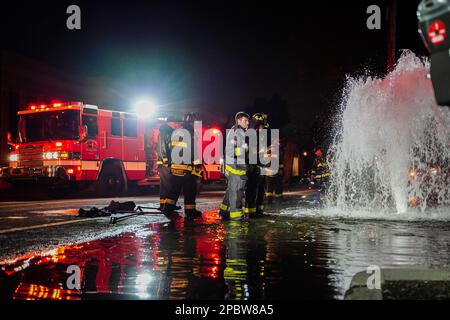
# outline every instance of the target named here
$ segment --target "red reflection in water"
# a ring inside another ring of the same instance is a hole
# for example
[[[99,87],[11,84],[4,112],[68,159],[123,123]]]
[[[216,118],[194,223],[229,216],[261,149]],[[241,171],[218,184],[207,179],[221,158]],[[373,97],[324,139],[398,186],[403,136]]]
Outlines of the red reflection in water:
[[[151,259],[146,260],[143,253],[149,249],[142,239],[128,232],[119,237],[61,247],[50,251],[30,253],[14,259],[1,261],[1,268],[7,276],[12,276],[20,272],[22,281],[18,284],[13,296],[14,299],[79,299],[80,292],[66,289],[66,282],[70,274],[67,273],[67,266],[74,265],[80,266],[82,290],[93,291],[97,293],[123,293],[123,287],[127,285],[123,281],[127,276],[127,269],[136,274],[143,272],[157,260],[158,250],[153,250]],[[153,241],[157,241],[157,235],[152,235]]]
[[[43,299],[54,300],[80,300],[80,295],[78,291],[61,289],[55,288],[50,288],[40,285],[20,283],[16,290],[15,290],[13,298],[15,299],[28,300],[39,300]]]
[[[87,294],[132,294],[142,298],[157,298],[166,297],[173,298],[186,297],[189,287],[196,286],[201,279],[215,280],[222,278],[226,262],[223,250],[223,244],[225,237],[225,227],[217,222],[218,217],[215,211],[205,212],[203,218],[186,222],[183,217],[174,218],[169,225],[153,224],[148,227],[144,236],[134,233],[126,233],[119,236],[80,244],[65,246],[42,252],[34,252],[12,259],[0,261],[0,268],[9,278],[18,280],[13,289],[13,299],[82,299]],[[81,290],[68,290],[66,283],[69,275],[66,268],[71,265],[77,265],[81,271]]]
[[[196,251],[200,261],[200,275],[209,278],[217,279],[223,271],[226,262],[223,251],[223,244],[225,237],[225,229],[223,224],[217,224],[211,233],[206,233],[199,229],[195,236],[196,244]],[[218,216],[216,210],[210,211],[204,213],[204,222],[207,224],[211,224],[217,222]]]

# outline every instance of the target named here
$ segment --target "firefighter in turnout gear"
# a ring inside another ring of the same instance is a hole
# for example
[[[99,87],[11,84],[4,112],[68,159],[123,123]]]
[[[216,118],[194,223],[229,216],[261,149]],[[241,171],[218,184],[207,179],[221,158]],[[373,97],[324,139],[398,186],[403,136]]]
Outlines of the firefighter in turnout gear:
[[[246,188],[245,207],[244,212],[251,218],[259,217],[263,215],[264,205],[265,183],[265,177],[261,174],[264,166],[259,159],[259,154],[265,154],[267,151],[264,146],[260,145],[259,140],[260,130],[268,128],[267,115],[258,113],[253,115],[250,121],[250,128],[255,129],[257,134],[257,144],[254,146],[250,146],[250,152],[256,156],[257,162],[256,164],[249,164],[247,187]]]
[[[318,149],[314,152],[316,157],[314,161],[313,166],[311,173],[311,180],[314,184],[322,189],[324,189],[329,180],[330,175],[331,175],[328,168],[328,165],[325,158],[324,158],[322,150]]]
[[[226,138],[225,165],[225,173],[227,180],[227,187],[223,201],[219,208],[219,215],[226,220],[230,219],[237,220],[242,218],[243,214],[243,199],[247,181],[248,159],[248,145],[246,139],[245,132],[248,128],[249,124],[249,115],[244,112],[238,112],[235,117],[235,124],[228,133]]]
[[[197,182],[197,178],[202,176],[201,162],[195,152],[196,148],[194,148],[195,140],[194,123],[197,116],[193,113],[189,113],[184,116],[181,130],[175,130],[174,134],[179,137],[172,137],[171,144],[171,148],[172,162],[170,168],[170,188],[168,196],[165,202],[164,213],[169,216],[173,213],[177,201],[182,191],[184,195],[184,210],[186,218],[194,218],[201,217],[202,213],[196,209]],[[190,155],[188,160],[175,161],[174,154],[178,154],[182,158]]]
[[[284,166],[283,162],[284,156],[284,145],[282,141],[278,141],[279,152],[278,156],[272,153],[271,146],[269,148],[267,156],[273,159],[279,158],[279,168],[277,172],[267,172],[266,181],[266,196],[268,203],[272,203],[274,198],[277,199],[281,199],[283,196],[283,182]]]
[[[158,168],[158,174],[160,178],[160,183],[159,187],[160,193],[160,205],[159,210],[163,210],[165,203],[169,193],[171,180],[170,179],[171,171],[170,167],[171,163],[171,140],[172,134],[174,130],[166,121],[159,127],[159,132],[157,146],[157,152],[158,158],[157,162]],[[175,210],[181,209],[181,207],[176,206]]]

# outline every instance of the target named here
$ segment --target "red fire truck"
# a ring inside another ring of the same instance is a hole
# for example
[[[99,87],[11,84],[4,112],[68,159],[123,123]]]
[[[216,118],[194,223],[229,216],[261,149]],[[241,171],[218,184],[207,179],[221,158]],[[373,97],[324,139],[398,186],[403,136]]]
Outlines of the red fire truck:
[[[78,102],[58,103],[47,105],[32,105],[26,110],[18,112],[19,119],[17,143],[9,157],[9,167],[1,169],[1,178],[11,183],[31,180],[48,182],[54,185],[65,185],[83,182],[95,185],[98,192],[105,195],[117,195],[126,190],[131,183],[140,186],[153,186],[158,185],[156,145],[160,120],[143,121],[134,113],[123,112],[100,109],[96,106]],[[220,164],[204,165],[203,181],[219,180],[221,177]],[[173,122],[172,126],[176,127],[180,124]],[[221,132],[217,127],[217,135]]]

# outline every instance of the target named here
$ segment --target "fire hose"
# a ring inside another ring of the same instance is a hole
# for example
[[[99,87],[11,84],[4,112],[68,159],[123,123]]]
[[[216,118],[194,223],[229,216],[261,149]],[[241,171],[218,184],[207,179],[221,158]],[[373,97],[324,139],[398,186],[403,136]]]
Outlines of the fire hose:
[[[149,207],[144,207],[138,206],[135,210],[131,211],[115,211],[116,215],[118,213],[130,213],[130,214],[118,217],[115,217],[111,216],[110,219],[110,224],[116,224],[116,223],[132,217],[137,216],[151,214],[158,215],[162,215],[163,213],[159,211],[143,211],[143,209],[155,209],[157,208]]]

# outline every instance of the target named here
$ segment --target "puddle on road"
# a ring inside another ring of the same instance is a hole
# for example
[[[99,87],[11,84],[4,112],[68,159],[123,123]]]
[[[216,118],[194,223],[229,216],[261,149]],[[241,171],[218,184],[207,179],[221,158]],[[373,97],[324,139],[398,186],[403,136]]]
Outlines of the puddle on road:
[[[180,218],[167,223],[152,223],[136,231],[98,240],[59,248],[47,252],[31,254],[14,259],[0,262],[0,299],[325,299],[342,298],[354,274],[374,264],[383,267],[405,267],[409,266],[439,268],[448,267],[450,251],[450,228],[440,222],[415,223],[398,221],[368,221],[281,216],[276,214],[260,219],[241,222],[219,222],[216,212],[204,212],[203,218],[191,222]],[[80,269],[81,290],[69,290],[66,282],[69,276],[66,269],[71,265],[77,265]],[[304,207],[297,210],[308,210]]]
[[[289,224],[271,221],[267,218],[245,222],[231,222],[221,223],[216,212],[205,212],[203,218],[191,222],[180,218],[165,224],[150,224],[139,231],[105,239],[64,247],[38,254],[31,254],[2,262],[1,296],[5,299],[78,299],[104,298],[139,299],[212,299],[299,298],[299,288],[303,288],[304,297],[331,298],[334,292],[328,285],[326,268],[317,267],[318,262],[312,246],[306,245],[311,241],[292,232],[293,239],[282,229],[291,228]],[[81,290],[68,290],[66,282],[69,276],[66,272],[69,265],[78,265],[81,271]],[[299,241],[306,244],[299,247]]]

